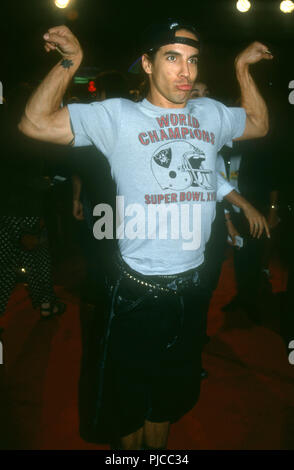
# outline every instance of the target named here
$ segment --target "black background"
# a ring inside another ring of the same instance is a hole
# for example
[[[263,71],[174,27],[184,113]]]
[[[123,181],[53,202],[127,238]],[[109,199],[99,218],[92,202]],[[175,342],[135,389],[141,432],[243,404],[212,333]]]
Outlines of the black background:
[[[231,63],[237,52],[254,39],[260,40],[268,44],[275,55],[275,61],[271,64],[264,64],[258,68],[263,70],[264,77],[275,85],[287,84],[293,77],[294,61],[294,13],[287,15],[280,13],[279,0],[252,0],[252,6],[249,12],[245,14],[238,12],[235,6],[236,0],[188,1],[174,3],[149,1],[137,3],[131,2],[117,2],[101,0],[71,0],[69,9],[57,9],[53,0],[28,0],[7,3],[1,2],[1,76],[11,82],[23,77],[41,77],[55,59],[53,53],[50,59],[44,50],[42,36],[49,27],[61,24],[67,24],[79,38],[85,53],[84,65],[109,66],[126,70],[132,59],[136,57],[136,44],[139,34],[149,22],[166,17],[184,17],[197,26],[204,42],[203,57],[199,72],[207,77],[217,92],[221,91],[229,97],[229,88],[232,84],[232,75]],[[74,21],[68,18],[73,9],[79,16]]]

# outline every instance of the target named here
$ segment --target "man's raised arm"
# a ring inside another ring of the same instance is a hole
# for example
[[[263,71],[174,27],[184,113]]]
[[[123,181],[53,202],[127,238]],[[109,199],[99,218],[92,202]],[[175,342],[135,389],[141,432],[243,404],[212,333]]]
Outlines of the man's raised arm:
[[[30,98],[27,104],[21,120],[18,126],[20,131],[26,135],[35,139],[54,143],[67,145],[73,142],[74,136],[71,129],[69,113],[67,107],[60,108],[61,103],[66,90],[73,76],[81,63],[83,55],[81,47],[77,39],[66,26],[59,26],[49,29],[44,36],[45,44],[45,49],[48,53],[52,50],[57,49],[63,57],[54,67],[44,79]]]
[[[245,130],[242,136],[233,140],[242,140],[261,137],[265,136],[269,129],[268,110],[265,102],[260,94],[256,85],[249,71],[249,66],[263,59],[272,59],[273,57],[266,46],[258,42],[254,42],[238,55],[235,61],[236,74],[241,90],[241,103],[246,112],[247,117]]]

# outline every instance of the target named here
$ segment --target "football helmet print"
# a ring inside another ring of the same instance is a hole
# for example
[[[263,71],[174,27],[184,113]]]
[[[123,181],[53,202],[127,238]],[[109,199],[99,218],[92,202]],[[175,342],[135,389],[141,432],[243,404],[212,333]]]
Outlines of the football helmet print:
[[[185,190],[191,186],[198,187],[208,190],[214,189],[212,185],[211,178],[212,171],[203,168],[202,163],[206,158],[204,152],[186,141],[178,141],[162,145],[153,155],[151,159],[151,167],[155,178],[162,189]]]

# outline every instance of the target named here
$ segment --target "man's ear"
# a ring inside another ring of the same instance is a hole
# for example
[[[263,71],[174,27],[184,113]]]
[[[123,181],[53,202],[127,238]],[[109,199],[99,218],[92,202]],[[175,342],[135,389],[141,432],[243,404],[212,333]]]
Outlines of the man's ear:
[[[145,73],[150,74],[152,73],[152,64],[150,60],[146,54],[143,54],[142,59],[142,67],[145,72]]]

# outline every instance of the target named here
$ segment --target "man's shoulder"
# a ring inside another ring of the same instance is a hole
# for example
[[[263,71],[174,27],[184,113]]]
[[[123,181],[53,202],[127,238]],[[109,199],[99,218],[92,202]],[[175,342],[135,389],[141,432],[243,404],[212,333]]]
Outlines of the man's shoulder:
[[[211,122],[219,122],[222,118],[223,113],[225,112],[226,106],[222,103],[212,98],[204,97],[200,97],[202,98],[197,98],[189,101],[189,106],[191,110],[197,114],[203,118],[201,119],[207,119]]]
[[[124,98],[110,98],[100,101],[92,101],[88,103],[69,103],[68,106],[70,108],[77,108],[84,109],[85,111],[90,108],[94,109],[99,110],[99,108],[114,109],[118,109],[124,107],[133,107],[137,104],[132,101],[128,99]]]
[[[136,107],[137,103],[127,99],[123,98],[110,98],[102,101],[93,101],[87,104],[74,104],[70,105],[70,111],[72,115],[75,111],[81,114],[87,119],[102,120],[103,122],[107,122],[104,120],[109,120],[113,122],[121,122],[121,121],[125,115],[131,115],[134,111]]]
[[[134,109],[136,106],[138,104],[129,99],[125,98],[110,98],[98,103],[100,103],[103,106],[111,108],[132,109]]]
[[[206,97],[200,97],[198,98],[197,98],[189,100],[189,104],[191,104],[197,106],[203,107],[204,109],[207,108],[211,109],[212,108],[216,108],[225,107],[225,105],[219,101],[212,98]]]
[[[209,115],[211,119],[213,116],[217,119],[223,120],[224,116],[229,116],[232,120],[236,119],[239,120],[242,112],[245,116],[245,112],[244,108],[233,106],[229,106],[225,104],[220,101],[206,97],[201,98],[196,98],[188,103],[194,104],[207,115]]]

